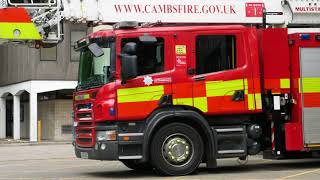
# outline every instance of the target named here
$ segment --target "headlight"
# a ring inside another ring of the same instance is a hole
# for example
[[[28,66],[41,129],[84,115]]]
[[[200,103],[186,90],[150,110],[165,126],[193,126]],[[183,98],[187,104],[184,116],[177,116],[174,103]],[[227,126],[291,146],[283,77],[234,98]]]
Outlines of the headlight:
[[[112,141],[116,140],[116,131],[114,130],[110,131],[97,131],[96,136],[97,141]]]

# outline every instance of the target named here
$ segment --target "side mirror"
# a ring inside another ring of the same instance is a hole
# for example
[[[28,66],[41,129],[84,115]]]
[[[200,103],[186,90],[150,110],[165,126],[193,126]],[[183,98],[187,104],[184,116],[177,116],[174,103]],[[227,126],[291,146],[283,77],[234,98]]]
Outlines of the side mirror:
[[[140,36],[139,39],[140,42],[147,45],[151,45],[157,43],[157,41],[156,37],[148,35],[142,35],[144,36]]]
[[[133,78],[137,77],[138,73],[137,57],[138,56],[134,55],[123,54],[121,57],[121,78],[123,82],[124,82],[129,79],[133,79]]]
[[[102,49],[98,44],[94,43],[93,43],[89,45],[88,48],[92,53],[95,57],[100,57],[104,55],[104,51]]]

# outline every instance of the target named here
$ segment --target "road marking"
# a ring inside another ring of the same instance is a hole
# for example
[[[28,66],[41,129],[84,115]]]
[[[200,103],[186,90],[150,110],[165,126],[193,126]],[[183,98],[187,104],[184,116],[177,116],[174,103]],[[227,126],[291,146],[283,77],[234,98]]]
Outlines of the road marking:
[[[312,173],[319,171],[320,171],[320,169],[315,169],[313,170],[307,171],[295,174],[287,176],[280,178],[278,179],[280,180],[287,179],[299,176]]]

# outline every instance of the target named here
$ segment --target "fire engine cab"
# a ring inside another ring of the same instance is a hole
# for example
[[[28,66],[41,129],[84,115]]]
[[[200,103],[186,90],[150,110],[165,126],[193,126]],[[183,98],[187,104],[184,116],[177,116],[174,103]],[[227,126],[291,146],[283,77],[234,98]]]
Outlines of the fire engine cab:
[[[320,59],[319,2],[291,1],[209,1],[198,2],[185,1],[183,5],[172,4],[169,9],[173,12],[171,16],[163,11],[169,11],[166,2],[151,1],[151,5],[141,3],[145,15],[138,18],[139,12],[131,12],[140,5],[125,4],[112,1],[112,7],[106,5],[106,9],[116,7],[115,13],[121,10],[127,13],[120,16],[130,20],[163,19],[164,23],[121,22],[114,25],[114,29],[97,31],[78,41],[75,48],[81,52],[79,72],[79,83],[74,95],[74,107],[76,135],[75,144],[76,157],[100,160],[119,160],[132,169],[154,169],[166,175],[184,175],[194,172],[201,163],[206,163],[208,168],[215,168],[217,159],[235,157],[244,159],[249,155],[255,155],[261,152],[265,158],[277,159],[282,158],[303,157],[317,153],[320,149]],[[206,9],[211,13],[218,13],[210,16],[205,15]],[[160,8],[163,7],[160,15],[156,16]]]

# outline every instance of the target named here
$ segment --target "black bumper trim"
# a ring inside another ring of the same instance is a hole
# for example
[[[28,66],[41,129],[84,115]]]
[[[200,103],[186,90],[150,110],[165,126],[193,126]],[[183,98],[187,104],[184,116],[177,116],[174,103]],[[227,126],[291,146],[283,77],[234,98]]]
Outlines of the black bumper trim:
[[[107,142],[103,142],[99,143],[99,145],[97,149],[94,148],[96,147],[90,148],[86,148],[80,147],[76,145],[75,147],[75,151],[76,157],[81,158],[87,158],[85,157],[81,157],[81,153],[87,153],[88,155],[87,159],[104,160],[118,160],[118,142],[116,141],[111,141]],[[106,149],[102,150],[101,148],[101,144],[103,143],[106,144]]]
[[[81,158],[91,159],[98,160],[117,160],[121,159],[120,157],[124,156],[128,156],[132,157],[137,156],[135,157],[140,157],[135,159],[141,159],[142,157],[142,151],[141,153],[142,146],[142,142],[140,141],[126,141],[128,142],[120,141],[101,141],[103,142],[98,142],[98,146],[96,147],[88,148],[80,147],[76,145],[75,146],[75,151],[76,157]],[[106,145],[106,147],[103,151],[101,148],[102,143]],[[86,156],[80,155],[82,154],[86,154]]]

